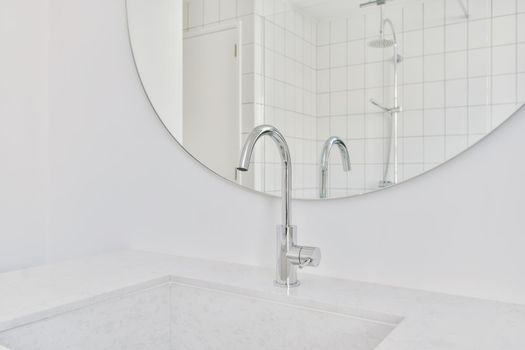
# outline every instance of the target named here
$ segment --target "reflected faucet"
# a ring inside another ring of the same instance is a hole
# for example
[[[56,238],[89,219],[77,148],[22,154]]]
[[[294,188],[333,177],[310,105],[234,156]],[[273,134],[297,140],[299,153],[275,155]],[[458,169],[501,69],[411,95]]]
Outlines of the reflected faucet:
[[[254,128],[247,138],[242,149],[240,160],[237,170],[242,171],[248,171],[253,150],[258,140],[263,136],[269,136],[275,143],[278,147],[282,163],[282,224],[277,227],[277,246],[276,275],[275,284],[279,286],[288,287],[295,287],[301,283],[297,280],[297,267],[302,268],[305,266],[318,266],[320,262],[321,256],[320,249],[315,247],[298,246],[296,242],[296,226],[291,225],[291,202],[292,180],[292,166],[289,148],[283,135],[279,130],[270,125],[261,125]]]
[[[321,155],[320,168],[320,198],[326,198],[327,194],[327,182],[328,172],[329,158],[332,147],[335,145],[338,147],[342,158],[343,169],[346,173],[351,170],[351,164],[348,150],[346,145],[341,138],[337,137],[329,137],[325,142],[322,151]]]

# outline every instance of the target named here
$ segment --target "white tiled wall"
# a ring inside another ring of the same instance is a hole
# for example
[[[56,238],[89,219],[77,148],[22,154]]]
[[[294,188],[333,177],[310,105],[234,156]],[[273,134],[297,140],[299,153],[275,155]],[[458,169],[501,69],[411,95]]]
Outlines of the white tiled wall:
[[[289,145],[294,166],[293,171],[294,195],[301,197],[313,197],[317,194],[316,115],[316,22],[309,16],[296,11],[288,2],[281,0],[262,1],[257,16],[261,16],[261,31],[264,38],[262,51],[264,64],[264,72],[262,78],[264,86],[264,99],[261,104],[264,109],[264,122],[275,126],[283,132]],[[271,140],[265,140],[265,148],[262,160],[266,166],[264,174],[256,188],[269,193],[279,193],[281,186],[281,165],[277,149]]]
[[[283,132],[290,146],[294,163],[294,196],[316,199],[318,192],[318,160],[323,142],[330,136],[340,136],[349,146],[353,170],[344,174],[338,153],[332,154],[329,182],[329,196],[345,196],[375,190],[383,176],[390,140],[389,118],[368,102],[371,97],[393,107],[393,50],[370,48],[367,43],[378,36],[380,18],[378,9],[368,9],[335,19],[317,19],[296,8],[285,0],[191,0],[187,5],[186,26],[189,30],[226,21],[243,21],[243,104],[242,129],[244,138],[254,125],[273,124]],[[525,101],[525,6],[522,0],[467,0],[470,17],[466,19],[456,0],[427,0],[384,6],[384,15],[394,22],[403,61],[399,65],[399,97],[403,112],[399,117],[399,181],[408,179],[436,166],[473,144],[497,126]],[[260,191],[279,194],[281,172],[278,152],[271,140],[265,138],[263,147],[257,147],[253,161],[255,171],[243,178],[243,182]]]
[[[404,110],[399,119],[399,180],[403,181],[433,167],[454,156],[480,139],[503,121],[525,101],[525,15],[521,1],[468,1],[470,18],[465,18],[456,0],[434,0],[422,2],[407,2],[402,6],[385,6],[385,16],[393,20],[404,61],[399,65],[400,89],[400,103]],[[318,149],[325,138],[334,134],[347,140],[353,163],[353,171],[347,174],[342,173],[339,157],[335,155],[330,173],[329,195],[334,196],[359,193],[376,189],[381,178],[389,142],[388,116],[381,113],[367,101],[372,97],[388,106],[393,106],[393,49],[372,49],[367,44],[379,34],[379,12],[368,10],[352,17],[319,22],[317,28],[318,82],[317,86],[318,102]]]

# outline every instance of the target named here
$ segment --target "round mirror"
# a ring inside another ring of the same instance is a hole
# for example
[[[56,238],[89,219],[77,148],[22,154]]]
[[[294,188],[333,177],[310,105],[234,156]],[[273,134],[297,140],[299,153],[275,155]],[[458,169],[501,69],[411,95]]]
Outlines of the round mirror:
[[[307,199],[333,198],[357,195],[386,188],[421,174],[445,162],[473,145],[501,124],[525,102],[525,2],[492,0],[379,0],[361,3],[354,0],[311,1],[307,0],[127,0],[129,31],[136,65],[145,90],[160,119],[178,142],[192,155],[211,170],[227,179],[257,191],[273,195],[281,194],[282,151],[271,138],[261,137],[254,147],[248,172],[238,170],[243,145],[254,128],[261,125],[272,125],[284,136],[291,156],[293,197]]]

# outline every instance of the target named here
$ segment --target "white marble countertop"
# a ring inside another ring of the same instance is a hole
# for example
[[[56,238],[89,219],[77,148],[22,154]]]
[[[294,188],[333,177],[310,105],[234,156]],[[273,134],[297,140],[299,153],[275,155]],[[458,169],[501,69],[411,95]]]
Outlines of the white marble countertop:
[[[360,282],[322,277],[300,273],[302,287],[291,289],[288,296],[286,290],[272,286],[273,270],[262,268],[192,259],[153,253],[127,251],[0,274],[0,331],[76,308],[126,292],[169,281],[173,278],[186,278],[219,284],[229,288],[252,291],[282,298],[328,304],[336,306],[404,318],[401,322],[377,349],[382,350],[423,350],[427,349],[468,350],[525,350],[525,305],[516,305],[400,288]]]

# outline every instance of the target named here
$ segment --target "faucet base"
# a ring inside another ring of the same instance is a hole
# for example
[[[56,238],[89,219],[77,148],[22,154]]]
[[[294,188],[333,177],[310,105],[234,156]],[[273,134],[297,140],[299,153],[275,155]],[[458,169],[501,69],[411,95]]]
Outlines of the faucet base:
[[[301,284],[301,282],[297,280],[293,283],[285,283],[275,280],[274,281],[274,286],[282,288],[292,288],[299,287]]]
[[[279,286],[294,286],[298,285],[297,276],[297,266],[293,265],[288,258],[287,254],[296,244],[296,226],[290,225],[288,226],[282,225],[277,226],[276,255],[276,271],[275,284]]]

